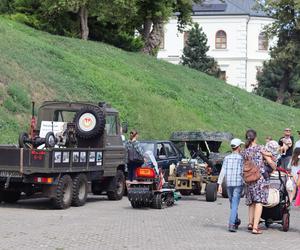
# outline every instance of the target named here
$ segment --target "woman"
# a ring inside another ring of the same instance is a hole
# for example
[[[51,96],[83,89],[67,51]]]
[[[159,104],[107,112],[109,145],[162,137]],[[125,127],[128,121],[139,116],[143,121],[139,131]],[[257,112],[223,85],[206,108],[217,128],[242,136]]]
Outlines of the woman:
[[[132,130],[130,133],[130,137],[129,139],[125,144],[127,151],[127,160],[128,174],[128,178],[131,182],[134,178],[135,180],[135,174],[136,168],[142,165],[143,163],[143,153],[144,155],[143,149],[142,149],[138,140],[138,134],[137,130]]]
[[[290,160],[289,167],[287,168],[291,169],[291,173],[293,180],[294,184],[294,188],[292,192],[288,195],[290,195],[290,201],[292,201],[295,196],[297,188],[297,185],[296,185],[299,178],[298,177],[298,173],[300,170],[300,148],[295,148],[293,152],[291,162]]]
[[[263,204],[267,204],[268,192],[268,182],[263,176],[265,171],[264,164],[264,160],[274,169],[276,168],[276,164],[272,160],[269,153],[265,151],[264,147],[257,144],[257,135],[255,130],[251,129],[246,132],[246,138],[245,149],[242,153],[244,160],[248,159],[252,160],[255,164],[260,169],[261,177],[256,181],[249,183],[246,187],[246,205],[249,206],[249,219],[248,230],[251,230],[253,234],[261,234],[262,232],[258,227],[262,212]]]

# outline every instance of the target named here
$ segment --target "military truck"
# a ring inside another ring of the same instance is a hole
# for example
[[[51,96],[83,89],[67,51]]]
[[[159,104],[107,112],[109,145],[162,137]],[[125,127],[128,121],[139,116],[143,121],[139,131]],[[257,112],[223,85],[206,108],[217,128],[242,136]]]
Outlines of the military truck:
[[[125,171],[126,151],[123,145],[120,133],[120,124],[118,111],[104,102],[98,104],[81,102],[64,102],[48,101],[43,103],[39,109],[36,125],[29,135],[24,132],[20,134],[19,145],[0,145],[0,200],[5,202],[12,203],[20,199],[21,194],[29,196],[36,195],[48,197],[52,200],[54,207],[58,209],[67,209],[70,205],[81,206],[86,203],[88,191],[98,195],[106,191],[109,200],[118,200],[122,199],[125,187]]]
[[[229,142],[233,137],[232,133],[223,132],[193,131],[173,132],[170,139],[185,155],[190,154],[192,160],[188,163],[179,163],[170,175],[171,179],[183,195],[189,195],[192,191],[195,194],[200,194],[202,183],[206,183],[206,201],[215,201],[217,198],[217,184],[218,176],[221,170],[223,159],[231,152],[220,152],[220,147],[223,142]],[[222,196],[227,198],[226,183],[222,183],[223,189]],[[179,175],[178,172],[182,172]]]

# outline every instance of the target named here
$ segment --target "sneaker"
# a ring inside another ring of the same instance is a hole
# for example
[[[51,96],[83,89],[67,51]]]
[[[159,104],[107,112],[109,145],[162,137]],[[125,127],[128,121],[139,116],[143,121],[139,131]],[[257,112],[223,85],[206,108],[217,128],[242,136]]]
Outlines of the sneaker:
[[[238,229],[239,225],[241,224],[241,220],[239,219],[238,218],[235,224],[235,228]]]
[[[229,225],[228,230],[230,232],[236,232],[237,230],[236,229],[236,225]]]

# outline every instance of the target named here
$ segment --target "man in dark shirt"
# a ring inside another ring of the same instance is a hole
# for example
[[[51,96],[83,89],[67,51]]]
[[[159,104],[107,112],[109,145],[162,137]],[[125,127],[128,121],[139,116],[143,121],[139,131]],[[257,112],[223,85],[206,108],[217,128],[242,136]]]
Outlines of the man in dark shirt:
[[[289,147],[286,151],[285,154],[282,154],[280,162],[282,168],[287,169],[287,168],[292,156],[294,143],[294,139],[292,135],[291,137],[291,130],[290,128],[286,128],[284,131],[284,136],[280,138],[278,144],[282,147],[284,143],[284,141],[290,139],[292,141],[292,145],[289,145]]]

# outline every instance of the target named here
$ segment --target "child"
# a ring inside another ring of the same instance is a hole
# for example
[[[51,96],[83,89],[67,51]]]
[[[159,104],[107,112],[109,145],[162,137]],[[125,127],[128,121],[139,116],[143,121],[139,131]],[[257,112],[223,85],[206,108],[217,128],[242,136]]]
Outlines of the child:
[[[274,140],[271,140],[267,142],[265,146],[265,151],[262,152],[262,154],[266,156],[270,156],[276,165],[279,157],[280,147],[278,143]],[[265,163],[265,171],[263,174],[264,178],[267,180],[269,179],[270,175],[275,169],[275,164],[273,167],[271,166],[266,162]]]
[[[292,146],[292,142],[291,138],[289,138],[283,137],[285,138],[281,138],[283,139],[281,140],[283,144],[281,148],[280,149],[282,155],[285,155],[288,149]]]

